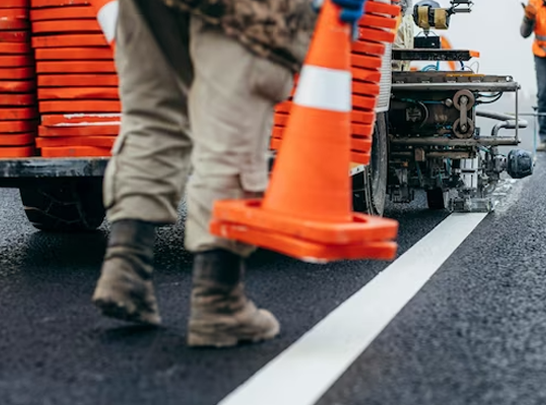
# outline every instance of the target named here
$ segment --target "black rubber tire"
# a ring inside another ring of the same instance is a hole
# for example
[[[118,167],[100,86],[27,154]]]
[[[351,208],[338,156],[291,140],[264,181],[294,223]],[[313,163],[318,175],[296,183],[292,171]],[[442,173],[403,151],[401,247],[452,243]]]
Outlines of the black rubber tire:
[[[447,209],[447,203],[444,190],[441,188],[433,188],[435,189],[426,190],[428,208],[432,210],[443,210]]]
[[[375,216],[383,216],[386,202],[388,171],[388,138],[387,113],[378,113],[375,124],[373,138],[370,164],[366,166],[363,172],[353,176],[353,211]]]
[[[26,215],[31,224],[37,229],[48,232],[72,232],[91,231],[96,229],[103,223],[105,216],[105,211],[102,198],[102,178],[79,178],[81,179],[49,180],[36,187],[28,187],[20,188],[20,193]]]

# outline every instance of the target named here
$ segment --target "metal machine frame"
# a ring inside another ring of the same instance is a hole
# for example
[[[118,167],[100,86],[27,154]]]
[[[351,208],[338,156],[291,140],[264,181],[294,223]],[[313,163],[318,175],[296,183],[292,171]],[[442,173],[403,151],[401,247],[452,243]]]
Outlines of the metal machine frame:
[[[518,97],[520,86],[511,76],[482,75],[466,71],[418,71],[414,72],[393,72],[392,95],[390,113],[391,124],[389,136],[389,163],[391,172],[389,184],[389,194],[393,202],[409,203],[414,197],[413,190],[420,188],[426,190],[430,208],[447,208],[458,211],[487,211],[495,208],[491,196],[502,174],[505,170],[514,178],[526,177],[533,172],[529,154],[515,150],[505,157],[497,150],[501,146],[516,146],[520,144],[519,130],[527,127],[527,122],[520,119]],[[393,51],[393,60],[443,61],[469,61],[473,53],[467,50],[406,49]],[[506,93],[514,93],[514,116],[476,109],[481,102],[489,104],[498,100]],[[500,121],[493,127],[490,135],[482,135],[476,123],[477,116]],[[513,134],[503,136],[499,135],[501,130],[514,130]],[[456,194],[449,192],[455,190]]]
[[[380,90],[376,110],[378,117],[372,150],[372,161],[370,165],[352,165],[348,174],[353,180],[353,205],[360,204],[362,211],[381,216],[388,189],[391,200],[398,202],[410,202],[415,188],[423,188],[428,191],[430,208],[471,209],[491,209],[491,204],[487,197],[500,177],[500,173],[505,170],[517,177],[529,174],[528,155],[517,152],[505,157],[498,153],[498,146],[520,144],[518,129],[527,127],[527,122],[519,119],[518,96],[519,85],[509,76],[488,76],[471,74],[467,72],[393,72],[392,62],[417,60],[465,62],[473,57],[473,52],[462,50],[423,49],[393,49],[389,43],[382,62]],[[27,215],[36,227],[47,230],[80,229],[93,229],[100,221],[102,206],[101,184],[109,158],[36,158],[0,159],[0,187],[20,188]],[[426,100],[442,101],[445,105],[436,107],[438,114],[453,115],[453,104],[459,105],[457,131],[422,134],[415,130],[402,131],[391,123],[396,120],[397,98],[408,94]],[[432,38],[431,28],[448,29],[450,14],[470,11],[472,0],[451,0],[452,8],[442,9],[434,0],[424,0],[413,8],[414,18],[418,17],[426,36]],[[506,93],[516,93],[515,117],[475,109],[476,95],[482,92]],[[498,120],[490,136],[482,136],[475,124],[476,115]],[[67,204],[65,200],[70,201],[72,209],[71,219],[61,218]],[[500,130],[515,130],[514,136],[499,136]],[[456,189],[458,194],[447,199],[448,191]],[[423,167],[430,171],[426,177],[419,172]],[[393,0],[375,0],[389,4]],[[443,21],[441,28],[433,25]],[[446,18],[435,18],[438,13]],[[458,162],[455,168],[450,162]]]

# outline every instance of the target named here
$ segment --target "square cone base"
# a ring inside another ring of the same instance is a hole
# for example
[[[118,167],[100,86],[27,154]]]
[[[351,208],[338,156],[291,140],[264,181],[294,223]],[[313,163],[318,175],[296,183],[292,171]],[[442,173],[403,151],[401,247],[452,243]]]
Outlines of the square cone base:
[[[74,157],[111,157],[111,149],[109,148],[86,146],[68,146],[66,147],[45,147],[41,149],[41,156],[51,158]]]
[[[49,6],[45,8],[36,8],[30,11],[30,20],[34,22],[39,21],[64,20],[87,18],[96,18],[94,8],[88,5],[71,5],[69,6]]]
[[[83,18],[79,19],[69,19],[45,21],[37,21],[32,23],[32,31],[34,35],[41,34],[60,34],[64,33],[75,34],[83,33],[96,34],[101,34],[101,28],[96,18]]]
[[[2,146],[0,149],[0,158],[15,158],[30,157],[35,156],[35,150],[34,146],[5,146],[7,147]]]
[[[398,227],[398,221],[355,213],[350,213],[351,217],[347,221],[333,222],[325,222],[302,217],[293,217],[281,213],[269,211],[262,208],[262,200],[252,199],[248,200],[225,200],[216,202],[213,212],[213,219],[224,224],[229,224],[247,229],[254,235],[258,232],[263,232],[269,235],[279,235],[293,239],[307,242],[315,245],[326,246],[334,251],[336,246],[339,247],[339,252],[343,252],[346,247],[353,245],[361,247],[366,243],[390,242],[397,237]],[[271,248],[266,242],[249,236],[250,240],[245,237],[245,242],[264,247]],[[321,256],[311,256],[317,259]]]
[[[0,80],[0,94],[7,93],[33,93],[36,88],[36,84],[34,80],[24,80],[8,81]]]
[[[100,123],[103,125],[111,125],[119,123],[121,119],[121,113],[89,113],[88,111],[80,114],[45,114],[41,115],[41,124],[46,127],[51,127],[69,125],[87,125],[90,123],[96,124]]]
[[[14,31],[8,30],[0,30],[0,43],[17,43],[24,44],[28,49],[29,47],[28,43],[31,37],[30,31],[26,30],[18,30]]]
[[[35,140],[35,132],[30,133],[10,134],[4,134],[0,133],[0,146],[4,147],[7,146],[26,146],[33,145]]]
[[[86,60],[88,61],[81,60],[76,61],[38,61],[36,64],[36,73],[41,74],[96,74],[100,73],[109,74],[116,74],[116,68],[113,60]]]
[[[88,47],[48,48],[38,48],[35,52],[35,57],[37,61],[66,61],[89,60],[93,61],[96,60],[113,60],[114,56],[112,49],[109,47],[102,46],[104,47]]]
[[[35,77],[34,67],[18,67],[16,68],[0,68],[0,80],[13,81],[22,81],[36,78]]]
[[[18,68],[33,66],[34,64],[34,58],[30,53],[18,55],[0,54],[0,68],[15,68],[20,67]]]
[[[6,108],[4,107],[0,107],[0,121],[16,121],[33,120],[38,118],[38,113],[36,108],[32,107],[19,107],[15,108],[11,107]]]
[[[120,125],[97,125],[90,122],[86,124],[71,126],[51,126],[53,127],[41,126],[38,129],[38,135],[41,137],[60,137],[64,138],[71,137],[80,137],[103,136],[112,136],[116,137],[120,131]]]
[[[30,3],[29,0],[3,0],[0,4],[0,9],[9,8],[28,8]]]
[[[16,55],[27,54],[31,53],[32,49],[31,50],[30,44],[23,42],[0,42],[0,54],[7,55]]]
[[[36,140],[36,145],[38,148],[59,147],[89,147],[106,148],[110,149],[113,147],[116,137],[112,136],[83,136],[77,137],[38,137]]]
[[[37,92],[38,98],[40,101],[45,100],[64,100],[62,101],[71,100],[85,99],[98,100],[112,100],[119,101],[119,93],[117,88],[113,87],[78,87],[72,88],[39,88]]]
[[[231,223],[213,220],[210,227],[210,232],[221,237],[240,241],[255,245],[258,240],[259,246],[309,263],[325,263],[342,260],[357,259],[392,260],[396,257],[397,249],[396,242],[387,241],[383,242],[365,242],[343,245],[331,245],[318,243],[300,239],[290,236],[271,232]]]
[[[32,8],[54,7],[73,6],[89,6],[89,0],[31,0],[30,3]]]
[[[38,120],[31,120],[9,121],[0,121],[0,134],[11,134],[24,133],[35,132],[38,125]]]
[[[36,49],[44,48],[75,47],[100,46],[110,46],[101,32],[97,34],[80,34],[58,35],[36,36],[32,37],[32,47]]]
[[[95,113],[119,113],[121,110],[121,106],[119,101],[102,100],[72,100],[68,101],[40,101],[39,106],[40,112],[44,114],[55,113],[68,114],[79,113],[86,114],[90,112]]]
[[[67,75],[61,74],[49,74],[45,75],[39,75],[37,79],[38,88],[53,87],[65,88],[68,87],[113,87],[117,89],[119,83],[117,74],[71,74]]]

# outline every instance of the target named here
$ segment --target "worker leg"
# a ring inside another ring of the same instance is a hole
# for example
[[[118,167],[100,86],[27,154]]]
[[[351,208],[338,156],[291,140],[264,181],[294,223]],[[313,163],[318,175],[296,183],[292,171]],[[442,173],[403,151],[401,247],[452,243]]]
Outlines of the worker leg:
[[[539,126],[539,136],[541,144],[542,144],[540,149],[542,150],[546,149],[544,144],[546,144],[546,58],[535,57],[535,65],[537,78],[538,100],[538,114],[545,114],[545,116],[539,116],[538,120]]]
[[[269,312],[257,309],[244,295],[242,284],[244,272],[244,258],[253,251],[254,247],[210,235],[209,226],[213,205],[216,200],[261,196],[267,187],[268,175],[266,155],[273,122],[274,105],[288,97],[293,86],[292,75],[288,69],[252,54],[236,41],[227,37],[220,31],[193,19],[191,26],[191,53],[195,70],[195,76],[190,95],[190,115],[194,141],[192,177],[189,182],[187,192],[188,212],[185,243],[188,250],[196,253],[194,268],[188,341],[191,346],[232,346],[243,340],[255,341],[273,338],[279,331],[278,321]]]
[[[116,62],[120,83],[119,87],[122,106],[121,132],[112,151],[113,155],[106,172],[104,190],[108,218],[112,224],[111,233],[100,277],[93,300],[105,315],[126,320],[155,324],[160,322],[152,281],[153,245],[156,225],[174,223],[177,218],[177,209],[188,174],[191,145],[187,112],[187,92],[192,80],[192,69],[188,50],[189,16],[176,12],[157,1],[139,0],[125,0],[120,2],[116,50]]]
[[[113,149],[113,155],[105,177],[105,202],[109,221],[114,222],[123,219],[135,219],[160,224],[174,223],[178,215],[178,206],[188,170],[191,147],[187,114],[187,94],[191,78],[181,75],[193,70],[187,56],[188,65],[179,67],[183,70],[176,73],[162,48],[175,47],[179,53],[188,53],[187,45],[180,35],[176,36],[177,18],[179,14],[157,2],[128,0],[120,2],[116,50],[116,64],[120,83],[119,87],[122,106],[121,132]],[[161,19],[164,30],[157,30],[158,24],[153,26],[156,31],[152,33],[149,22],[144,19],[144,15],[151,21]],[[166,31],[171,35],[170,42],[164,41],[159,45],[155,34],[161,37]]]
[[[193,59],[195,75],[190,95],[190,117],[192,124],[194,148],[192,156],[193,172],[187,188],[188,210],[185,245],[189,251],[200,252],[215,248],[223,248],[242,256],[247,256],[253,251],[254,247],[213,236],[209,231],[212,207],[216,200],[261,196],[268,184],[268,168],[267,155],[273,122],[274,105],[288,98],[293,85],[293,76],[288,69],[253,54],[235,40],[223,35],[221,31],[201,23],[197,19],[192,21],[191,55]]]

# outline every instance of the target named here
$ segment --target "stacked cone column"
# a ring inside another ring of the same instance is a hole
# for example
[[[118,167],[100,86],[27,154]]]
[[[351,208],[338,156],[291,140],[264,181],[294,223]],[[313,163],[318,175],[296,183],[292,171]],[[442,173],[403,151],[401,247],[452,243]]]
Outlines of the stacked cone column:
[[[37,93],[41,118],[36,143],[43,157],[103,157],[110,156],[110,151],[119,132],[120,116],[120,104],[118,92],[118,83],[112,49],[106,39],[97,20],[96,11],[87,0],[31,0],[32,44],[35,51],[38,89]]]
[[[378,93],[379,72],[370,67],[354,69],[354,57],[351,53],[350,27],[339,21],[339,8],[327,0],[323,3],[316,30],[289,109],[282,142],[271,177],[271,181],[263,200],[230,200],[216,202],[210,231],[217,236],[237,240],[282,253],[305,261],[320,262],[348,259],[394,259],[398,247],[394,241],[398,231],[398,223],[392,220],[368,216],[351,212],[350,179],[347,173],[355,138],[362,138],[371,144],[372,125],[375,117],[374,110]],[[366,49],[376,49],[377,43],[395,40],[388,29],[400,11],[399,7],[367,1],[366,14],[371,16],[362,32]],[[365,56],[364,66],[381,66],[381,52],[376,56]],[[351,91],[353,78],[362,81],[361,93],[354,95]],[[358,137],[354,136],[355,115],[359,125],[368,126]]]
[[[37,121],[35,69],[30,42],[29,0],[0,0],[0,158],[8,158],[29,157],[35,154],[34,144],[36,135]]]
[[[363,18],[359,22],[359,39],[351,44],[351,72],[353,77],[352,86],[352,99],[353,107],[351,117],[351,162],[366,165],[370,163],[372,140],[375,121],[374,107],[380,91],[379,83],[381,79],[382,57],[385,51],[385,43],[390,43],[394,41],[394,31],[397,25],[398,7],[371,0],[366,2]],[[274,126],[271,136],[271,149],[279,150],[292,104],[292,96],[286,101],[276,106]],[[296,90],[298,81],[296,77]]]

